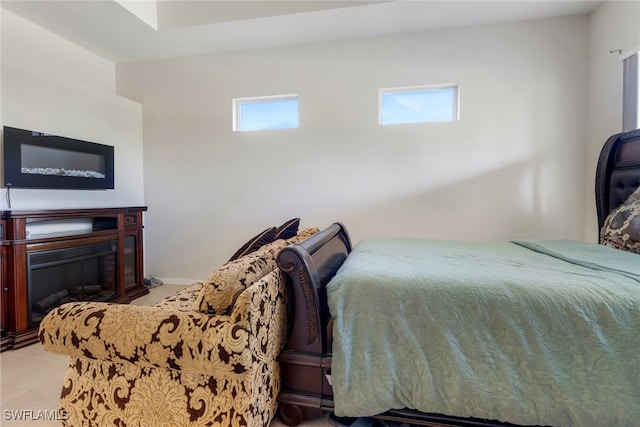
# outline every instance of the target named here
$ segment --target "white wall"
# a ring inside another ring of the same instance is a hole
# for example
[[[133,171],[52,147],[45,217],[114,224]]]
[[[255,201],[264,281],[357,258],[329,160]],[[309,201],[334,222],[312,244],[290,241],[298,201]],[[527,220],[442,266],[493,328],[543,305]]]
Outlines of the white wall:
[[[589,58],[589,74],[588,87],[589,99],[586,156],[586,205],[585,238],[590,241],[597,241],[598,235],[597,219],[593,189],[595,181],[595,169],[601,148],[608,137],[622,131],[622,109],[623,65],[618,50],[625,54],[633,49],[640,49],[640,1],[605,1],[590,15]]]
[[[344,222],[356,243],[365,236],[384,235],[463,239],[583,238],[588,18],[583,16],[409,34],[122,65],[118,66],[118,92],[142,101],[144,116],[145,199],[148,205],[146,238],[147,272],[158,277],[201,279],[228,258],[251,234],[299,215],[303,226],[325,226],[334,221]],[[457,82],[460,86],[461,120],[457,122],[383,127],[377,125],[377,88]],[[232,97],[298,93],[300,98],[300,129],[235,134],[231,129]]]
[[[108,61],[1,8],[1,36],[2,40],[1,63],[1,125],[38,131],[115,146],[115,190],[57,190],[11,189],[11,208],[15,210],[118,206],[138,206],[144,204],[142,145],[142,112],[140,104],[116,95],[115,90],[115,65]],[[0,207],[7,210],[6,189],[2,188],[0,192]]]

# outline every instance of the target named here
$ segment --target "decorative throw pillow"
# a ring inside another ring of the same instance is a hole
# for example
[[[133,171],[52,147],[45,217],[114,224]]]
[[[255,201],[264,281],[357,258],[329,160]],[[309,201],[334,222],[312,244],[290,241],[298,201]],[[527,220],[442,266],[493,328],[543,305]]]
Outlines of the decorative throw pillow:
[[[278,268],[276,258],[279,251],[288,245],[285,240],[276,240],[249,254],[225,264],[215,271],[205,280],[198,296],[194,302],[193,309],[196,311],[220,315],[226,315],[230,313],[237,298],[245,289],[272,271]]]
[[[277,230],[276,227],[271,227],[266,229],[260,233],[253,237],[248,241],[240,248],[233,254],[229,261],[233,261],[241,257],[253,252],[257,250],[266,244],[273,242],[276,238],[276,234]]]
[[[286,240],[288,241],[286,242],[295,244],[299,243],[315,234],[315,233],[319,232],[319,229],[315,227],[310,227],[312,228],[306,228],[301,231],[295,236]]]
[[[297,235],[300,219],[301,218],[293,218],[276,228],[276,234],[274,240],[281,239],[288,239],[293,237]]]
[[[610,212],[605,221],[601,233],[601,243],[614,248],[640,254],[640,187],[637,188],[627,199],[622,205]]]

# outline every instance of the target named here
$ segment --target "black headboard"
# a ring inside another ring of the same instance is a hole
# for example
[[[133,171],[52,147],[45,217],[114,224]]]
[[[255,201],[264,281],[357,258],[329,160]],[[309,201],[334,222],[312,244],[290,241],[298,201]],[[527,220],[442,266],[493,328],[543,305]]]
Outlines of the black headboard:
[[[599,229],[601,229],[608,214],[626,200],[631,193],[640,185],[640,129],[611,136],[605,143],[601,151],[596,171],[595,191],[598,222]]]

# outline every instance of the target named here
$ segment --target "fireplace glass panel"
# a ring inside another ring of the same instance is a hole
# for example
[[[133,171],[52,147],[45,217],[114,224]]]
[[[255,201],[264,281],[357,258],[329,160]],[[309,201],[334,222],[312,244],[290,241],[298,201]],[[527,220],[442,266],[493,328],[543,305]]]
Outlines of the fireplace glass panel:
[[[117,240],[107,242],[61,249],[34,252],[28,253],[28,282],[29,318],[30,326],[37,326],[44,316],[54,308],[68,302],[83,301],[108,301],[115,298],[117,281],[116,257]]]
[[[26,174],[53,176],[66,176],[99,179],[105,179],[106,175],[105,160],[105,156],[92,153],[74,151],[26,144],[22,144],[21,149],[21,173]]]
[[[124,239],[124,283],[126,288],[131,287],[137,285],[137,273],[136,252],[137,240],[136,236],[131,235],[127,235]]]

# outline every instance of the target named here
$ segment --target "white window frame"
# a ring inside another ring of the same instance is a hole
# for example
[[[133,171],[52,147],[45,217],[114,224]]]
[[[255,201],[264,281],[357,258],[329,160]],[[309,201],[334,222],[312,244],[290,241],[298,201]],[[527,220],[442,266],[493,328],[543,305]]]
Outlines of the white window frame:
[[[447,84],[429,85],[388,88],[383,88],[378,90],[378,124],[386,126],[391,125],[403,125],[421,123],[439,123],[459,120],[460,115],[459,100],[460,92],[458,84],[452,83]],[[426,120],[414,122],[398,123],[383,123],[383,105],[382,101],[383,95],[417,92],[424,92],[441,90],[442,89],[454,89],[453,102],[453,114],[451,120]]]
[[[232,98],[232,128],[234,132],[250,132],[272,130],[280,130],[295,129],[299,128],[299,110],[298,113],[298,126],[294,128],[268,129],[256,129],[244,130],[240,128],[242,118],[241,115],[241,105],[251,103],[267,102],[287,100],[294,100],[298,101],[298,108],[299,106],[299,94],[287,94],[283,95],[260,96],[252,97]]]
[[[639,47],[621,56],[623,63],[623,115],[622,132],[634,130],[640,128],[640,63],[640,47]]]

